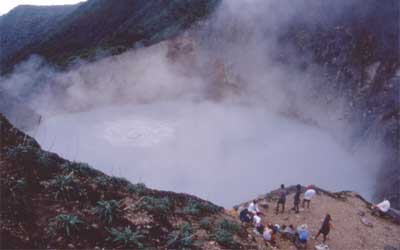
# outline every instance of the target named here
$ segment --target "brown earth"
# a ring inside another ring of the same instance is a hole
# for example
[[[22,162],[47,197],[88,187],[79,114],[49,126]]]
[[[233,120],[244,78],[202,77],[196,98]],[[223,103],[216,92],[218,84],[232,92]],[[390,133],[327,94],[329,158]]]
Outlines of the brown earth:
[[[273,194],[269,194],[267,198],[263,197],[258,197],[260,211],[264,213],[262,217],[262,223],[265,225],[270,224],[288,225],[292,224],[295,228],[299,225],[306,224],[312,236],[308,243],[308,249],[314,249],[315,245],[322,243],[322,235],[316,240],[312,239],[318,231],[326,214],[329,213],[333,220],[334,227],[331,231],[326,242],[330,250],[365,249],[400,249],[400,225],[396,224],[388,218],[384,218],[371,215],[370,204],[357,194],[353,192],[330,193],[325,191],[319,193],[313,198],[310,208],[300,209],[300,213],[297,214],[289,208],[293,208],[293,193],[289,194],[286,204],[286,212],[277,214],[275,213],[276,203],[276,199]],[[293,243],[282,239],[278,235],[277,248],[282,249],[296,249]],[[361,220],[360,214],[364,216],[373,226],[366,226]],[[265,208],[265,203],[270,208]],[[260,238],[256,240],[262,242]],[[241,205],[246,205],[249,203],[245,203]]]

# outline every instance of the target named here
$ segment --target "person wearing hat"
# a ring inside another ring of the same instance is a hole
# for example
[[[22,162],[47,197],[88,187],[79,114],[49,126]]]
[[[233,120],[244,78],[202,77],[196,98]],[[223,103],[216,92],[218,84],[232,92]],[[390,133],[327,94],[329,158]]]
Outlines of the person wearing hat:
[[[295,244],[297,247],[298,248],[307,248],[307,243],[309,235],[308,227],[305,223],[297,228],[297,237],[295,243]]]

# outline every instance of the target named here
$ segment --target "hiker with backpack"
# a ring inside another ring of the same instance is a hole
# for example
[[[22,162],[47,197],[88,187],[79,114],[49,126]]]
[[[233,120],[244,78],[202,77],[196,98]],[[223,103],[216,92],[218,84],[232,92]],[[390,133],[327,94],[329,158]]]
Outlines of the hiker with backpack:
[[[288,194],[287,190],[285,188],[284,184],[281,184],[281,189],[279,191],[279,197],[276,208],[276,214],[280,213],[279,212],[279,208],[281,204],[282,207],[282,213],[284,213],[285,207],[286,197]]]
[[[331,228],[333,228],[332,220],[330,214],[327,214],[324,219],[320,229],[314,239],[316,240],[319,236],[321,233],[323,236],[323,242],[324,244],[326,240]]]
[[[302,185],[298,184],[296,186],[296,192],[294,198],[294,205],[293,210],[296,212],[294,213],[299,213],[300,196],[301,194],[301,186]]]
[[[310,184],[307,188],[306,193],[305,191],[303,200],[302,204],[302,207],[305,208],[305,203],[307,203],[307,208],[310,208],[310,203],[312,198],[315,196],[316,192],[313,188],[312,184],[311,186]]]

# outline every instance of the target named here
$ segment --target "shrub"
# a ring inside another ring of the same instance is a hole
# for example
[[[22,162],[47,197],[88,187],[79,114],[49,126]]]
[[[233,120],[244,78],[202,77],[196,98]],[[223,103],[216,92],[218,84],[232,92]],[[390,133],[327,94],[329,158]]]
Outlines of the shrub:
[[[224,229],[217,229],[213,235],[212,238],[214,240],[218,243],[223,246],[228,247],[234,248],[237,244],[233,237],[233,234],[230,232]]]
[[[110,182],[110,178],[108,176],[102,175],[97,177],[96,176],[95,181],[100,188],[104,190],[105,189],[109,186]]]
[[[110,182],[114,185],[119,186],[129,186],[127,185],[131,184],[127,179],[120,177],[116,177],[114,176],[110,178]]]
[[[78,216],[67,214],[60,214],[50,220],[50,229],[52,232],[59,231],[64,231],[65,235],[69,237],[74,233],[78,232],[80,228],[78,226],[85,223],[77,217]]]
[[[184,214],[191,215],[199,215],[203,212],[204,213],[215,213],[219,211],[220,209],[219,207],[210,203],[193,199],[189,199],[185,207],[180,211],[179,212]]]
[[[225,230],[234,234],[239,232],[241,229],[241,228],[240,224],[239,224],[234,221],[230,221],[224,218],[222,218],[218,220],[216,224],[217,224],[217,228]]]
[[[65,162],[62,166],[62,167],[66,172],[70,172],[72,171],[80,175],[85,176],[92,176],[100,174],[98,173],[100,172],[94,169],[89,165],[85,163],[75,162]]]
[[[170,233],[168,236],[168,240],[167,245],[168,248],[183,248],[192,246],[194,243],[194,235],[195,237],[194,231],[190,223],[186,223],[182,225],[181,225],[179,229]]]
[[[106,230],[112,235],[106,240],[112,240],[112,242],[122,244],[126,247],[135,247],[142,248],[145,246],[139,241],[145,237],[138,231],[134,231],[128,226],[129,227],[125,227],[122,231],[120,231],[114,228],[108,229]]]
[[[147,189],[146,185],[143,183],[138,183],[136,184],[128,184],[128,191],[131,193],[135,193],[139,195],[141,195],[145,193]]]
[[[234,239],[233,235],[241,230],[241,226],[237,223],[233,221],[230,221],[224,218],[222,218],[217,221],[216,225],[217,225],[212,237],[215,241],[224,246],[234,248],[237,244]]]
[[[190,199],[187,204],[182,210],[181,212],[184,214],[191,215],[199,215],[201,211],[200,210],[200,204],[196,200]]]
[[[171,203],[169,197],[157,198],[149,196],[145,196],[141,202],[140,208],[143,209],[144,209],[152,213],[159,214],[165,214],[169,212],[171,208]]]
[[[117,215],[120,206],[119,202],[115,200],[111,200],[107,201],[102,200],[97,202],[97,206],[92,210],[93,214],[97,215],[100,219],[101,220],[107,224],[111,224],[113,220]]]
[[[200,228],[207,230],[210,230],[211,228],[211,222],[209,218],[208,217],[204,217],[206,218],[201,219],[199,223],[200,224]]]
[[[76,193],[80,193],[76,182],[74,181],[73,176],[73,172],[69,173],[71,174],[57,176],[50,180],[50,185],[49,187],[54,190],[54,199],[72,200],[76,194]]]

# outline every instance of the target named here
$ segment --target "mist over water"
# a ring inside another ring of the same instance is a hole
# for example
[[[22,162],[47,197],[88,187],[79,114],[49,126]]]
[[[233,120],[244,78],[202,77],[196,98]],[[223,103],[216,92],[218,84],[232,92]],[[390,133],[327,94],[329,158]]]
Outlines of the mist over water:
[[[218,10],[207,21],[187,32],[177,39],[145,48],[138,49],[90,63],[79,61],[67,71],[59,72],[35,56],[18,66],[12,76],[0,79],[2,88],[10,94],[21,97],[44,117],[40,126],[28,132],[37,139],[44,149],[53,151],[70,160],[83,161],[111,175],[122,176],[133,182],[144,182],[148,187],[194,194],[228,207],[263,194],[284,184],[314,184],[326,189],[337,190],[355,190],[369,198],[373,194],[376,173],[383,157],[378,141],[359,142],[352,137],[356,128],[346,117],[347,102],[325,84],[320,68],[309,61],[307,70],[299,70],[295,55],[290,48],[278,44],[277,34],[286,27],[287,23],[307,9],[305,4],[296,2],[296,9],[285,1],[223,1]],[[287,64],[277,59],[282,52],[288,57]],[[336,5],[335,12],[340,13],[340,8]]]
[[[110,175],[122,176],[134,182],[143,182],[153,188],[190,193],[228,207],[266,192],[277,187],[282,183],[294,184],[299,183],[307,184],[311,183],[333,190],[347,189],[360,191],[364,194],[369,194],[371,173],[365,170],[365,164],[372,164],[358,155],[347,151],[330,135],[319,128],[304,124],[292,119],[277,115],[259,107],[231,105],[224,105],[208,102],[163,102],[143,105],[109,107],[81,113],[53,117],[44,121],[35,133],[40,144],[46,149],[59,153],[67,159],[87,162]]]

